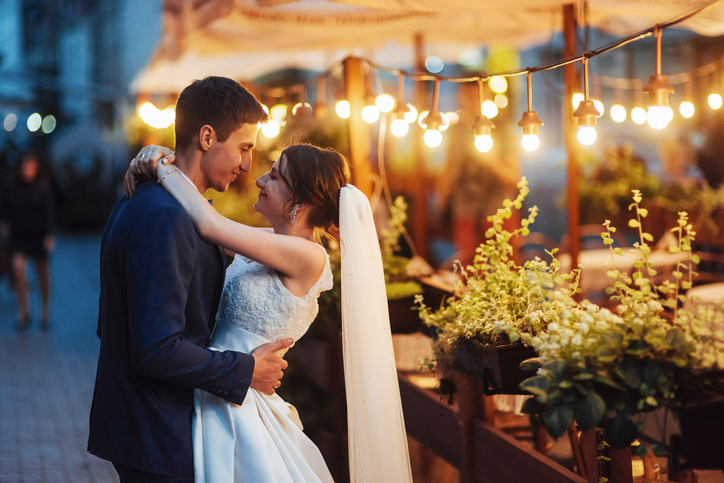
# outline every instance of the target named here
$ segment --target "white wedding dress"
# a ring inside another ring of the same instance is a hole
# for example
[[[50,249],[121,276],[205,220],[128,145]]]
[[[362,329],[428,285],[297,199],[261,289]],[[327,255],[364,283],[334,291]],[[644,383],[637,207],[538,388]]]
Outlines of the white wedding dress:
[[[193,438],[195,477],[195,483],[334,482],[318,448],[305,435],[295,408],[276,395],[268,396],[250,388],[242,405],[237,405],[201,390],[195,390],[195,412],[193,422]],[[215,330],[208,346],[213,350],[231,350],[249,353],[261,344],[286,338],[297,340],[304,335],[318,313],[318,297],[321,292],[332,288],[333,280],[328,258],[320,278],[304,297],[297,297],[284,287],[274,270],[237,254],[227,271]]]

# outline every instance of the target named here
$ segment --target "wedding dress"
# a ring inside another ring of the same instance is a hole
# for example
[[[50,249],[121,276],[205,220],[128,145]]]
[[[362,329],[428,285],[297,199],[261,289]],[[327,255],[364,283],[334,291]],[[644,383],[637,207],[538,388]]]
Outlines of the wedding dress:
[[[295,408],[276,395],[269,396],[250,388],[242,405],[237,405],[201,390],[195,390],[195,411],[193,423],[195,483],[240,482],[333,482],[332,478],[319,450],[304,433]],[[304,335],[318,313],[318,297],[321,292],[332,288],[333,280],[328,258],[320,278],[304,297],[297,297],[284,287],[275,270],[236,254],[234,261],[227,270],[215,328],[209,347],[215,350],[231,350],[248,353],[263,343],[288,338],[298,339]]]

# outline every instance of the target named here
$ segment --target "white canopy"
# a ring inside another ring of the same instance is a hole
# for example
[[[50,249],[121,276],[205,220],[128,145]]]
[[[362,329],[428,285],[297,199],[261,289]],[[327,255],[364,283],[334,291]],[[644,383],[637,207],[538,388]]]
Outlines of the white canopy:
[[[407,68],[414,62],[411,45],[416,34],[422,35],[429,54],[449,60],[467,48],[500,43],[522,47],[543,41],[561,27],[562,5],[569,3],[555,0],[292,0],[164,0],[163,35],[153,59],[131,84],[131,91],[138,93],[171,93],[180,91],[193,80],[210,74],[223,75],[240,80],[250,80],[276,70],[295,67],[321,71],[350,54],[363,55],[385,66]],[[592,26],[609,33],[623,37],[685,13],[710,2],[698,0],[589,0],[589,18]],[[717,3],[679,25],[703,35],[724,35],[724,4]]]

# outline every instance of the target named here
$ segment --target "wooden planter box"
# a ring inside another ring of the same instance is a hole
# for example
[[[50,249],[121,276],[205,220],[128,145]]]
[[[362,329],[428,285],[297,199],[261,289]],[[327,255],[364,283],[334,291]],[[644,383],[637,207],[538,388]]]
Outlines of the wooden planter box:
[[[405,334],[418,332],[426,326],[419,317],[418,312],[414,303],[414,296],[388,301],[388,305],[391,330],[392,334]]]
[[[453,368],[483,383],[483,393],[487,395],[500,394],[529,394],[520,389],[519,384],[524,380],[535,375],[533,371],[524,371],[519,367],[521,362],[537,355],[533,348],[518,343],[499,346],[485,345],[475,340],[467,339],[459,342],[453,357]]]

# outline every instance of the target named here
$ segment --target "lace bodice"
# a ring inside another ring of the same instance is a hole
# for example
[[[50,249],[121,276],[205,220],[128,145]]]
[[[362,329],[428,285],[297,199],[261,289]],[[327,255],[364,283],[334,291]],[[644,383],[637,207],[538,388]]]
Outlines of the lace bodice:
[[[321,276],[304,297],[295,296],[284,286],[275,270],[236,254],[231,265],[227,268],[225,280],[217,317],[217,323],[226,323],[248,331],[268,341],[273,341],[285,338],[292,338],[296,341],[305,334],[318,312],[318,297],[321,292],[332,288],[333,279],[328,256]]]

